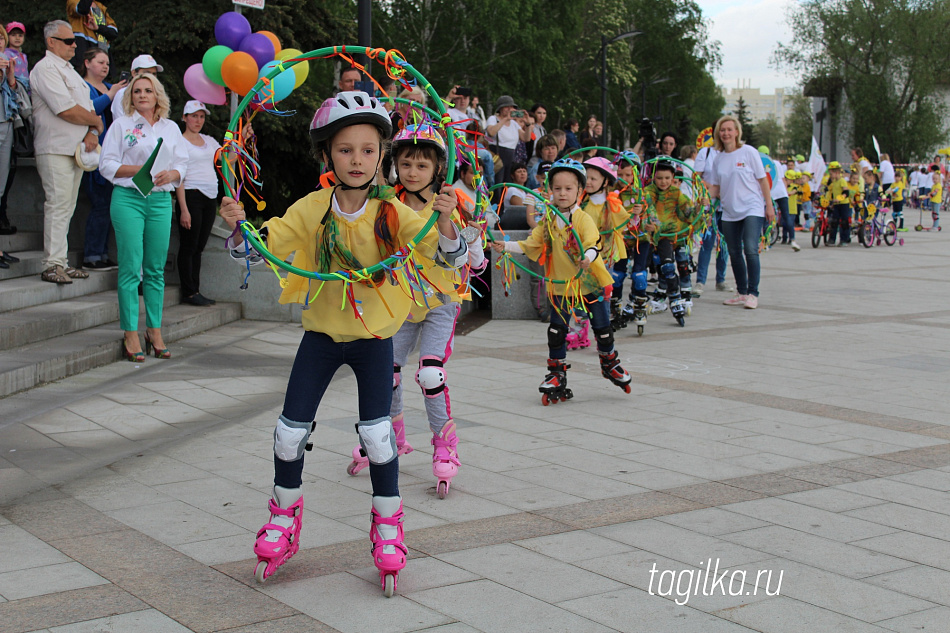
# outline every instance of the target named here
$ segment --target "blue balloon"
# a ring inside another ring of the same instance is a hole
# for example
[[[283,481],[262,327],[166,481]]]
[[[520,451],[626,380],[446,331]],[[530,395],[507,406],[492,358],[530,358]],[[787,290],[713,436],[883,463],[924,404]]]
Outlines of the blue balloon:
[[[296,76],[292,68],[288,68],[270,80],[274,93],[274,101],[281,101],[291,94],[295,86],[296,80]],[[282,63],[280,60],[273,60],[266,63],[261,69],[259,78],[264,78]]]

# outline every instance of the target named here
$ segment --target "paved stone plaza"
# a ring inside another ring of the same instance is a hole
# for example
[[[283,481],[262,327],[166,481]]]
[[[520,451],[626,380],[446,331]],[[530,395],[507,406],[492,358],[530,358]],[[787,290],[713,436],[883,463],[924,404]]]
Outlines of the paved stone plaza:
[[[535,321],[466,322],[448,369],[463,466],[447,500],[436,497],[421,393],[407,389],[409,440],[418,450],[400,460],[410,560],[393,599],[383,598],[369,552],[370,477],[344,473],[356,438],[355,380],[341,370],[318,412],[317,447],[306,456],[303,550],[264,585],[254,583],[252,543],[264,520],[273,473],[271,437],[301,330],[297,325],[241,321],[175,343],[172,361],[121,362],[0,400],[0,632],[203,632],[492,633],[633,631],[678,633],[950,631],[950,293],[945,293],[950,261],[947,235],[910,233],[904,247],[775,249],[765,254],[760,309],[753,311],[722,306],[723,293],[707,291],[682,330],[668,314],[652,317],[641,340],[630,329],[618,333],[618,346],[634,382],[631,396],[601,378],[595,351],[570,352],[572,401],[543,408],[536,388],[544,375],[545,325]]]

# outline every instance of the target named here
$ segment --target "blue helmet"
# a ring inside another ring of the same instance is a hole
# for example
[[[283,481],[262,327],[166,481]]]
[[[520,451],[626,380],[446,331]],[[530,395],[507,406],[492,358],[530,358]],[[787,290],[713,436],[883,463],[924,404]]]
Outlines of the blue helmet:
[[[625,160],[627,163],[635,165],[639,168],[642,164],[641,160],[638,154],[632,150],[624,150],[618,154],[617,159],[618,165],[621,160]]]
[[[569,157],[564,157],[554,162],[547,174],[547,178],[549,182],[558,171],[569,171],[576,174],[580,181],[580,188],[582,189],[586,186],[587,178],[586,169],[582,163]]]

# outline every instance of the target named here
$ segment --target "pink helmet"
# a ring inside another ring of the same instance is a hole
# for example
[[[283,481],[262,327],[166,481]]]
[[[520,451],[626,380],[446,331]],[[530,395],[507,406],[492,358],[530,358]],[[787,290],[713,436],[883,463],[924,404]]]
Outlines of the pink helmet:
[[[412,124],[406,125],[404,129],[400,130],[392,140],[393,154],[400,147],[413,144],[434,146],[437,150],[441,159],[445,160],[447,153],[447,148],[446,143],[439,130],[429,123],[425,123]]]
[[[392,133],[392,125],[388,113],[378,99],[360,91],[341,92],[335,97],[325,100],[315,114],[310,127],[310,136],[314,144],[330,139],[339,130],[350,125],[361,124],[368,124],[375,125],[380,131],[384,138],[389,138]]]
[[[617,180],[617,171],[616,166],[606,159],[601,157],[595,157],[584,161],[585,167],[597,169],[604,175],[607,181],[607,185],[613,185]]]

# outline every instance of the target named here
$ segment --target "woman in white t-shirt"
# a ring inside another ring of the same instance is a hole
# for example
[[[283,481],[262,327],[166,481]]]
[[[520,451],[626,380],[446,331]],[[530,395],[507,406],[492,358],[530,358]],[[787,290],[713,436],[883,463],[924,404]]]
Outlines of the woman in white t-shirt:
[[[179,272],[182,303],[200,306],[212,305],[216,302],[199,293],[199,283],[202,252],[207,243],[217,212],[218,180],[215,168],[215,155],[220,145],[214,138],[200,133],[206,117],[210,112],[203,103],[193,100],[186,103],[183,114],[186,129],[183,135],[188,153],[188,164],[185,178],[176,191],[180,241],[177,263]]]
[[[757,150],[742,142],[742,128],[737,118],[727,114],[717,121],[714,131],[714,146],[718,153],[712,167],[703,173],[710,186],[710,196],[720,199],[722,211],[722,232],[728,246],[738,293],[734,298],[723,301],[727,305],[740,305],[750,309],[756,309],[759,292],[760,265],[758,249],[765,222],[771,223],[775,217],[769,186],[761,159]]]

